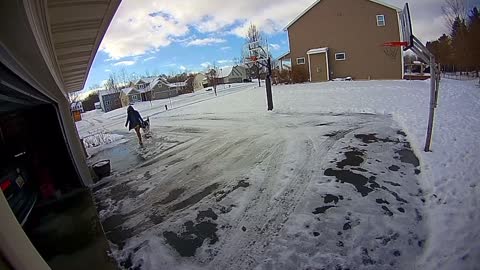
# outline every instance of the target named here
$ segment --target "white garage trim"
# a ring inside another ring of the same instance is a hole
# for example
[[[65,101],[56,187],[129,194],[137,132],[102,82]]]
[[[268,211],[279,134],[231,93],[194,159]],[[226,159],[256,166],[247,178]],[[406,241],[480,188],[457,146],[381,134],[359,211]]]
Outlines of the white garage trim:
[[[0,231],[0,250],[2,255],[13,268],[13,269],[24,270],[30,269],[47,270],[50,268],[34,247],[26,235],[18,222],[2,192],[0,192],[0,211],[2,219],[2,228]]]

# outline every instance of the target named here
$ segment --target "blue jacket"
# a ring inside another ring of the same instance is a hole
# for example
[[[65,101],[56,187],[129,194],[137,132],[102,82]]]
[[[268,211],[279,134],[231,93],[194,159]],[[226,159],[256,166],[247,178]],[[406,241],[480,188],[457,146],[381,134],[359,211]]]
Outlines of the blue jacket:
[[[129,130],[133,129],[137,126],[138,126],[142,127],[143,123],[143,120],[138,111],[132,109],[127,112],[127,120],[125,125],[126,127],[129,123]]]

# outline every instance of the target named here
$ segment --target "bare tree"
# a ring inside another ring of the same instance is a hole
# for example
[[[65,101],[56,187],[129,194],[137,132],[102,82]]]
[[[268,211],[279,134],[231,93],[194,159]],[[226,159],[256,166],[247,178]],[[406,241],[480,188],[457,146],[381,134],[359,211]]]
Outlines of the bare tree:
[[[152,75],[148,69],[146,70],[145,71],[145,75],[146,77],[150,77]]]
[[[466,0],[444,0],[444,4],[442,7],[442,12],[444,16],[446,27],[447,25],[448,29],[452,29],[454,24],[457,18],[464,22],[467,16],[467,5]]]
[[[255,60],[262,59],[267,59],[270,55],[268,48],[268,44],[255,24],[251,24],[248,30],[245,40],[246,45],[244,47],[242,51],[242,58],[247,60],[252,57],[252,62],[247,65],[250,74],[254,74],[258,79],[259,86],[261,86],[261,74],[266,72],[265,66]]]
[[[242,63],[241,59],[237,58],[239,57],[234,57],[232,60],[233,64],[236,65],[240,65]]]
[[[97,83],[92,85],[89,87],[89,90],[97,90],[97,92],[100,87],[101,89],[101,86]]]
[[[135,73],[131,73],[129,76],[129,82],[136,82],[139,78],[140,80],[140,76],[139,75]]]
[[[129,83],[129,76],[125,68],[121,68],[118,75],[119,83],[122,87],[126,87]]]
[[[208,67],[207,70],[206,74],[209,84],[210,85],[212,86],[216,97],[217,95],[217,91],[218,77],[217,68],[215,62],[213,62],[213,65]]]
[[[70,104],[73,104],[78,102],[80,98],[80,92],[78,91],[74,92],[70,92],[68,95],[68,97]]]
[[[248,59],[252,57],[257,59],[260,58],[260,51],[252,50],[254,45],[256,46],[264,43],[263,38],[258,28],[253,24],[251,24],[247,32],[245,40],[246,45],[242,51],[242,59]],[[260,77],[261,66],[258,62],[254,62],[248,65],[249,71],[250,74],[254,73],[258,80],[259,86],[260,88],[261,84]]]
[[[106,83],[104,85],[105,89],[108,90],[119,90],[119,82],[118,77],[116,73],[117,72],[113,72],[109,74],[109,78],[108,78]]]

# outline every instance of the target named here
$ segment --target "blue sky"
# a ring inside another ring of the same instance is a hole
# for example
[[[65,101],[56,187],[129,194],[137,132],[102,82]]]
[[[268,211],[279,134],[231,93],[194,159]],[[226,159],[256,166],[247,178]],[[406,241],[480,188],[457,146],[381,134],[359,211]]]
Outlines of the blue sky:
[[[140,55],[123,57],[116,60],[111,59],[109,54],[101,50],[97,54],[89,74],[85,89],[88,89],[91,85],[100,84],[101,86],[103,80],[107,79],[110,73],[114,72],[118,72],[123,68],[129,73],[133,73],[141,75],[154,73],[156,74],[160,73],[169,75],[184,72],[200,72],[204,70],[215,63],[216,66],[228,66],[233,64],[234,58],[240,58],[242,48],[244,44],[244,38],[234,35],[227,35],[218,40],[219,43],[214,43],[206,45],[192,45],[188,46],[186,42],[176,42],[157,50],[153,50]],[[286,32],[282,31],[274,34],[264,34],[269,44],[269,49],[274,57],[288,51],[288,38]],[[208,38],[197,31],[196,35],[201,39]],[[196,32],[193,28],[190,32]]]
[[[232,65],[232,59],[240,57],[246,31],[251,22],[257,26],[267,39],[274,57],[289,51],[287,33],[282,30],[293,19],[316,0],[234,0],[123,0],[118,9],[101,44],[91,69],[85,87],[85,91],[95,84],[102,85],[111,72],[117,72],[123,68],[128,74],[135,73],[140,75],[156,73],[174,74],[186,71],[195,72],[202,71],[215,62],[219,66]],[[414,32],[423,42],[437,38],[446,31],[441,9],[442,0],[410,0]],[[402,8],[406,1],[402,0],[383,0],[389,4]],[[477,4],[480,0],[466,0]]]

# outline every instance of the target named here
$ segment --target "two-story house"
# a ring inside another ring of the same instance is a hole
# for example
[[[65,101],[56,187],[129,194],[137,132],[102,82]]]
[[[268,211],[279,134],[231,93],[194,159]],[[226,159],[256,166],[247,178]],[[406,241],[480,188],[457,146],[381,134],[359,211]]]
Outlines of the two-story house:
[[[236,65],[234,66],[218,68],[215,75],[218,84],[240,83],[244,82],[248,77],[247,74],[246,68],[243,66]]]
[[[139,91],[132,87],[126,87],[125,89],[124,87],[120,93],[120,96],[122,107],[124,107],[134,103],[142,101],[141,94]]]
[[[171,84],[167,82],[164,78],[158,77],[157,79],[153,81],[150,85],[150,91],[152,100],[155,100],[168,98],[173,97],[178,95],[178,88],[175,84]]]
[[[351,77],[355,80],[384,79],[403,79],[403,51],[399,48],[386,48],[382,45],[386,42],[401,40],[401,30],[399,22],[399,15],[400,9],[377,0],[318,0],[309,7],[285,27],[288,32],[290,52],[279,60],[291,59],[292,68],[302,69],[308,75],[308,79],[313,82],[326,81],[337,78]]]
[[[111,89],[113,90],[107,90],[99,91],[99,97],[101,109],[105,112],[108,112],[122,107],[121,99],[120,94],[121,90],[115,90]]]

